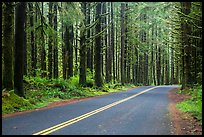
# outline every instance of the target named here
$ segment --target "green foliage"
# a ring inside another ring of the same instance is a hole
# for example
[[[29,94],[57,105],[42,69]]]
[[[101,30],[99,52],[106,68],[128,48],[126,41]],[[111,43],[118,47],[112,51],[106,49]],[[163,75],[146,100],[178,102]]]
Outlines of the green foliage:
[[[74,76],[70,78],[69,77],[68,83],[69,83],[74,86],[78,86],[79,84],[79,75],[76,75]]]
[[[45,78],[37,77],[32,77],[24,76],[25,88],[25,89],[29,88],[30,90],[30,88],[41,87],[49,83],[49,80]]]
[[[87,79],[86,86],[89,87],[93,87],[94,83],[94,76],[92,72],[91,73],[90,69],[87,69]]]
[[[197,75],[197,80],[199,84],[202,84],[202,72],[199,72]]]
[[[192,116],[193,116],[198,119],[198,120],[202,122],[202,85],[198,85],[194,86],[194,87],[187,90],[182,91],[187,93],[185,94],[189,94],[193,97],[191,98],[177,104],[177,107],[181,110],[185,112],[188,112],[192,114]]]
[[[63,4],[62,7],[59,6],[60,21],[65,24],[69,24],[67,25],[74,24],[76,22],[82,21],[85,18],[83,14],[80,9],[81,7],[80,8],[80,3],[78,2],[67,2]]]

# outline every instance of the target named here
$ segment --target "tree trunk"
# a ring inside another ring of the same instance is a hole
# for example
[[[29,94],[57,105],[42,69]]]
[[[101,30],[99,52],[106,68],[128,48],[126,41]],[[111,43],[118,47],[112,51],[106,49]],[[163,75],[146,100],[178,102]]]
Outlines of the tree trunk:
[[[53,21],[54,25],[55,34],[54,41],[54,52],[53,50],[54,54],[54,65],[53,63],[54,67],[54,77],[55,79],[58,78],[58,48],[57,33],[57,3],[55,3],[54,6],[54,23]]]
[[[89,39],[91,35],[91,32],[89,28],[87,31],[87,44],[88,42],[87,49],[87,67],[90,71],[91,69],[91,55],[92,57],[91,50],[91,44]],[[90,13],[91,15],[90,10],[90,3],[87,3],[87,16],[86,14],[87,18],[87,24],[89,25],[91,20],[91,16]]]
[[[49,74],[48,75],[50,79],[52,78],[53,70],[53,55],[52,57],[53,49],[53,38],[50,34],[49,36],[48,45],[49,50],[48,48],[48,70]],[[53,4],[52,2],[49,2],[49,18],[48,16],[49,20],[49,24],[51,27],[52,29],[53,23],[53,18],[52,14]]]
[[[76,29],[75,34],[76,32],[75,39],[76,39],[75,44],[76,42],[75,47],[75,69],[74,73],[75,75],[78,74],[78,29]],[[77,23],[79,22],[76,22],[76,28],[78,28],[78,24]]]
[[[35,58],[35,43],[34,32],[32,28],[31,31],[31,35],[30,33],[31,39],[30,37],[31,49],[31,74],[32,76],[36,76],[36,69],[35,71],[36,67],[35,61],[36,63]],[[33,7],[33,3],[32,2],[27,5],[29,5],[30,19],[30,27],[33,28],[34,26],[34,13],[33,15],[34,12]]]
[[[67,48],[69,44],[69,34],[68,25],[65,25],[64,40],[65,45],[63,47],[63,78],[66,79],[67,77],[67,67],[68,57]]]
[[[174,84],[174,52],[172,47],[171,50],[171,84]]]
[[[109,58],[108,62],[109,66],[108,64],[109,69],[108,67],[108,74],[109,72],[108,77],[108,82],[111,82],[112,78],[112,47],[113,49],[112,45],[113,47],[111,39],[111,34],[114,32],[111,32],[111,28],[109,26],[108,31],[108,46],[109,44],[108,53],[108,57],[109,55],[108,60]],[[108,12],[111,13],[111,5],[109,1],[108,8]],[[111,14],[109,14],[108,17],[108,22],[111,23]]]
[[[9,90],[13,89],[13,43],[14,38],[13,37],[14,33],[13,29],[14,17],[14,7],[13,2],[4,2],[5,6],[5,8],[3,12],[3,24],[4,22],[3,31],[3,48],[2,46],[3,52],[3,58],[4,62],[3,71],[3,88],[7,88],[5,89]]]
[[[74,34],[73,30],[74,32],[73,27],[73,26],[72,24],[69,28],[68,39],[67,52],[68,50],[68,61],[67,68],[68,66],[67,70],[68,68],[67,74],[67,78],[69,78],[73,76],[73,46]]]
[[[121,3],[121,82],[123,86],[125,82],[125,71],[124,62],[124,58],[125,50],[124,52],[125,48],[124,50],[125,46],[125,13],[124,15],[125,8],[125,4],[123,3]]]
[[[24,56],[23,54],[24,57],[23,66],[23,75],[27,75],[27,37],[26,32],[23,33],[25,33],[24,36],[24,43],[25,47],[23,52]],[[25,25],[25,29],[26,31],[27,25],[27,15],[25,12],[25,20],[26,20]],[[36,61],[37,63],[37,58]],[[26,6],[26,8],[27,8],[27,7]],[[35,66],[36,66],[36,65],[35,64]],[[36,68],[35,67],[35,69],[36,69]]]
[[[95,70],[95,75],[94,80],[95,78],[95,85],[98,87],[102,87],[103,85],[102,76],[101,57],[101,51],[102,47],[101,42],[101,35],[97,35],[95,38],[95,48],[94,52],[95,52],[94,58]],[[101,10],[101,2],[99,2],[96,7],[96,20],[99,19],[99,21],[96,25],[95,30],[96,34],[100,32],[101,30],[101,16],[100,18]]]
[[[119,23],[118,19],[119,21],[118,17],[119,19],[118,15],[116,15],[116,19],[115,30],[115,39],[116,45],[115,43],[116,55],[116,81],[118,82],[120,78],[119,75],[119,67],[120,69],[119,64],[119,60],[120,62],[119,57],[119,49],[118,34],[118,27],[119,25],[118,21]],[[116,12],[118,12],[118,7],[117,10]]]
[[[113,70],[112,68],[113,72],[113,80],[115,84],[116,75],[115,70],[115,48],[114,45],[115,47],[114,40],[115,37],[114,34],[115,36],[114,31],[114,18],[113,11],[114,13],[113,8],[114,10],[113,6],[114,8],[114,4],[115,3],[111,2],[111,20],[112,18],[111,23],[111,40],[112,54],[112,63],[113,67],[112,65]]]
[[[60,30],[62,30],[61,35],[61,36],[63,40],[62,44],[61,42],[62,46],[61,44],[62,54],[61,53],[62,57],[62,75],[63,79],[66,79],[66,70],[65,55],[65,46],[66,48],[65,43],[66,43],[65,39],[65,35],[64,30],[66,31],[66,25],[64,28],[64,21],[62,21],[61,26],[62,29]],[[63,2],[61,2],[61,8],[63,8]],[[63,15],[62,13],[62,17],[63,19]]]
[[[184,73],[183,80],[184,78],[182,85],[182,89],[187,88],[185,87],[191,86],[192,83],[191,78],[192,80],[191,71],[191,52],[192,48],[191,47],[190,38],[188,36],[191,32],[191,26],[190,26],[188,21],[184,21],[186,20],[182,18],[181,24],[182,38],[181,36],[182,42],[182,43],[184,51],[183,50],[184,54],[183,53],[184,57],[184,67],[183,65],[184,69]],[[181,2],[181,12],[186,15],[189,15],[190,13],[191,6],[191,2]]]
[[[109,70],[110,72],[109,68],[110,69],[109,65],[110,67],[109,53],[109,49],[110,45],[108,44],[109,40],[108,38],[109,34],[108,36],[109,32],[109,28],[107,31],[106,30],[103,36],[101,44],[105,47],[105,75],[106,73],[105,78],[107,84],[110,80],[109,80],[110,78],[109,74],[110,76]],[[106,25],[108,25],[107,21],[108,23],[109,19],[108,21],[109,18],[107,18],[106,16],[102,18],[101,21],[103,25],[102,26],[102,30],[104,29]],[[101,7],[103,7],[102,12],[102,14],[105,14],[107,12],[106,9],[106,2],[103,2],[103,6]],[[103,55],[102,56],[103,58]]]
[[[24,45],[25,43],[24,44],[25,27],[26,19],[25,21],[26,9],[26,2],[21,2],[16,6],[15,25],[15,58],[14,75],[14,92],[18,95],[22,97],[24,97],[23,79],[23,64],[24,59],[23,52],[26,45]]]
[[[42,72],[41,77],[46,77],[47,75],[45,71],[46,71],[46,55],[45,44],[45,40],[43,32],[44,31],[44,27],[42,26],[44,26],[43,19],[43,1],[42,3],[42,8],[41,23],[42,28],[41,31],[41,68]],[[36,52],[36,56],[35,57],[37,58],[37,49]],[[37,48],[36,46],[35,48]],[[37,59],[35,60],[37,61]]]
[[[166,78],[165,83],[167,85],[169,85],[169,44],[167,44],[166,58],[165,69],[165,75],[166,73],[165,78]]]
[[[165,84],[164,83],[164,73],[165,69],[164,66],[165,68],[165,63],[164,58],[165,60],[165,55],[163,55],[162,59],[162,63],[160,64],[162,64],[161,68],[162,66],[161,79],[161,85]],[[162,50],[162,54],[165,54],[164,51],[163,47]]]
[[[159,86],[161,83],[161,49],[160,45],[156,45],[158,46],[158,53],[157,58],[158,56],[157,63],[157,80]]]
[[[83,86],[86,84],[86,45],[85,41],[86,39],[85,35],[86,31],[85,33],[86,29],[85,31],[86,21],[86,17],[82,23],[81,22],[80,35],[80,71],[79,80],[79,84]],[[86,4],[87,4],[86,2],[82,2],[82,10],[84,14],[85,16],[86,14]]]
[[[36,64],[36,65],[33,66],[35,66],[34,70],[36,74],[37,65],[37,55],[38,55],[37,52],[38,48],[37,50],[38,44],[38,40],[42,38],[39,36],[38,38],[38,34],[37,31],[38,31],[36,27],[35,27],[34,31],[35,29],[34,34],[34,64]],[[35,22],[34,27],[36,23],[37,25],[38,23],[38,18],[40,15],[40,9],[37,7],[39,7],[39,3],[37,1],[35,4]],[[42,10],[43,12],[43,7]],[[42,19],[42,16],[41,17]]]
[[[153,84],[156,85],[154,79],[155,79],[154,66],[154,41],[153,43],[154,39],[154,25],[152,25],[152,31],[151,38],[152,36],[151,50],[151,73],[152,77],[150,77],[151,79],[151,83],[149,84]]]

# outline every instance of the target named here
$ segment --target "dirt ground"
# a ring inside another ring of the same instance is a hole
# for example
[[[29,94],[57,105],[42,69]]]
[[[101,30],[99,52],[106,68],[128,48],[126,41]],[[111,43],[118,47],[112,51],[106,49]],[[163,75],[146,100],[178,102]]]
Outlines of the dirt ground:
[[[168,96],[170,99],[169,110],[172,123],[172,134],[175,135],[202,135],[202,127],[195,118],[191,116],[187,113],[182,112],[176,107],[176,103],[180,102],[191,97],[188,95],[182,94],[178,94],[177,92],[178,90],[176,89],[171,90],[173,91],[168,92]],[[25,111],[21,112],[14,112],[16,113],[2,115],[2,118],[14,116],[23,114],[35,111],[52,108],[55,107],[69,104],[77,102],[91,99],[96,97],[88,97],[90,98],[73,99],[58,101],[52,103],[44,107],[32,110]]]
[[[202,135],[202,125],[200,124],[199,123],[195,117],[190,116],[190,114],[182,112],[176,107],[176,103],[180,102],[190,97],[191,96],[183,94],[178,94],[177,92],[179,91],[176,89],[174,89],[168,93],[168,96],[170,99],[169,109],[172,123],[173,131],[172,131],[174,135]]]

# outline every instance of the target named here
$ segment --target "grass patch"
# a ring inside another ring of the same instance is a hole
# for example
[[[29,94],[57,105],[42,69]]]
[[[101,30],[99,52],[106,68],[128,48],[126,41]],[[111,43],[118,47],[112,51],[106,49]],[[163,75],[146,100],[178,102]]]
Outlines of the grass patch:
[[[197,85],[192,88],[181,91],[180,93],[183,93],[188,94],[192,96],[192,98],[188,99],[177,104],[177,106],[181,111],[190,113],[193,116],[197,119],[202,123],[202,85]]]
[[[11,91],[4,91],[2,94],[2,114],[7,114],[19,111],[29,110],[46,106],[47,105],[52,102],[61,100],[65,99],[69,99],[80,98],[98,96],[107,94],[111,92],[115,92],[123,90],[126,90],[131,87],[136,87],[133,85],[128,84],[123,86],[119,83],[111,84],[112,83],[104,84],[104,86],[100,88],[95,87],[94,84],[93,76],[89,75],[87,78],[87,84],[83,85],[79,85],[78,80],[79,82],[79,76],[74,76],[72,77],[68,80],[60,79],[62,78],[56,79],[49,79],[38,77],[24,77],[25,98],[20,97],[15,94],[13,90]]]

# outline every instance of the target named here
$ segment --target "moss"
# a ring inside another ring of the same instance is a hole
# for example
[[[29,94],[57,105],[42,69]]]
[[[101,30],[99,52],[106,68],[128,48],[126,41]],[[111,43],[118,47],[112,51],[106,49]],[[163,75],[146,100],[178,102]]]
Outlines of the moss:
[[[27,100],[21,97],[17,96],[14,92],[15,91],[11,91],[8,94],[10,95],[6,96],[2,96],[2,113],[5,114],[16,111],[20,111],[25,109],[29,109],[32,108],[32,104]]]

